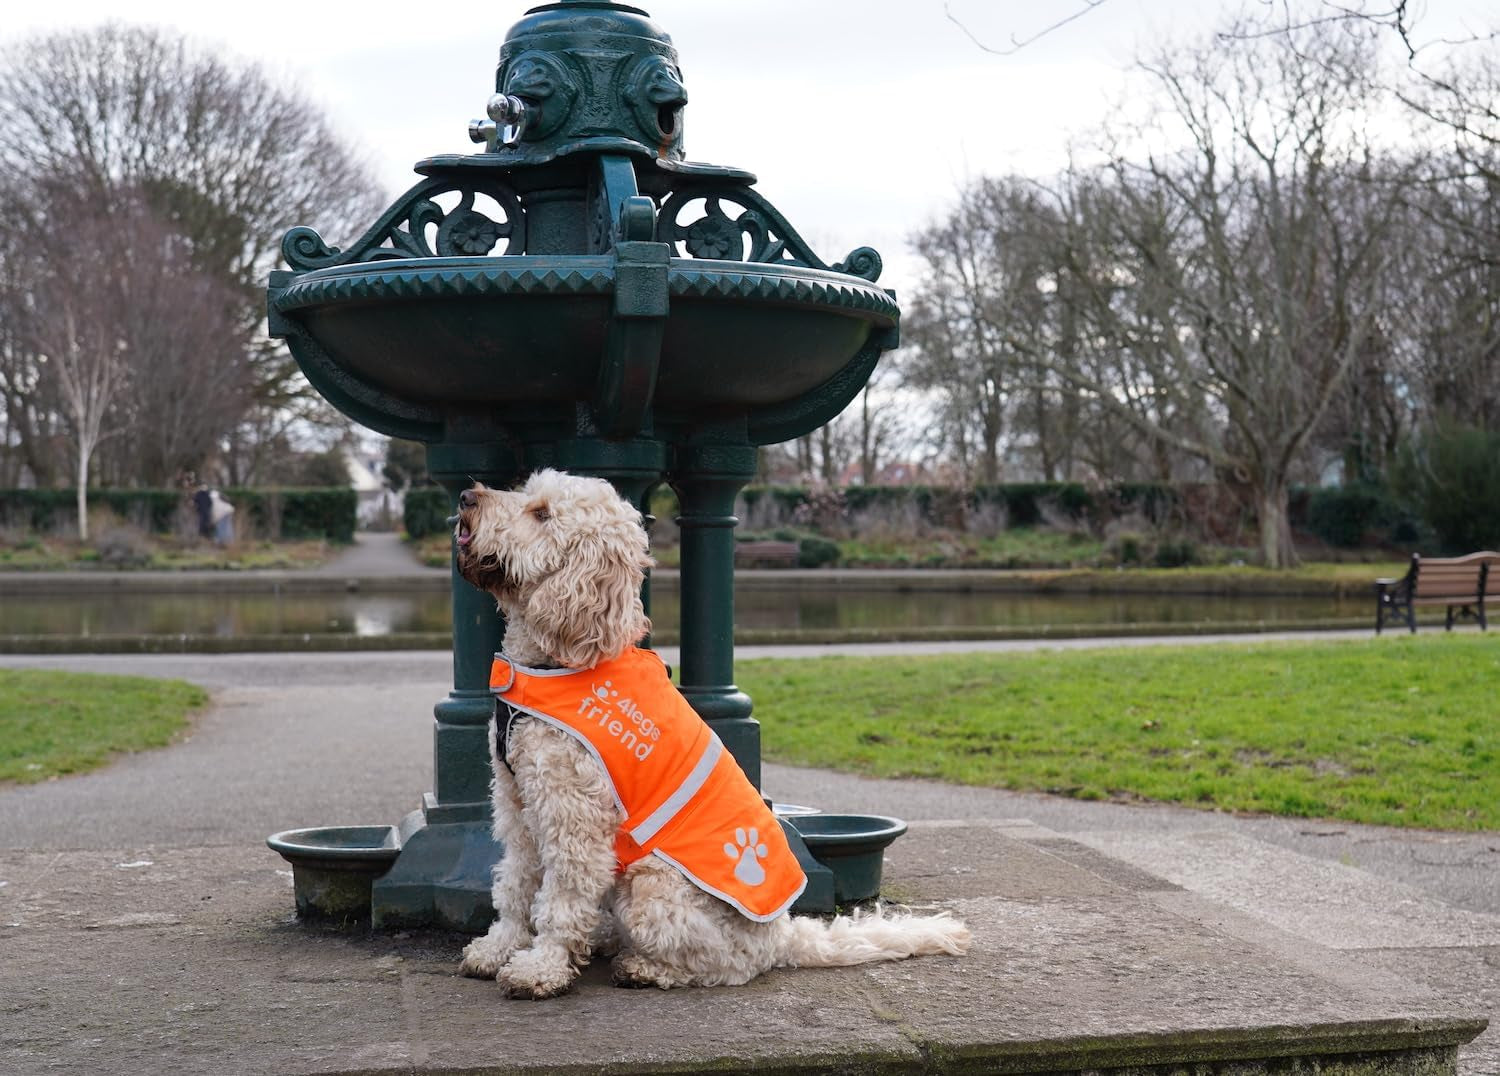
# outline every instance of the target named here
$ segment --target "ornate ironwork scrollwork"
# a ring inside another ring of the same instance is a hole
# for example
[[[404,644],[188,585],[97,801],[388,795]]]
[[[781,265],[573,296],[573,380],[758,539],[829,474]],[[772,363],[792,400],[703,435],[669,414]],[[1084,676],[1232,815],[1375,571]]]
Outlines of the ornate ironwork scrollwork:
[[[781,214],[757,192],[748,187],[695,185],[674,192],[663,202],[658,218],[658,239],[684,249],[691,257],[773,264],[789,264],[850,274],[874,282],[883,268],[880,256],[873,248],[860,247],[832,266],[820,260]],[[686,208],[700,199],[704,204],[704,215],[685,224],[679,220]],[[726,202],[743,209],[737,217],[731,218],[721,206]]]
[[[303,271],[344,264],[397,259],[487,255],[502,239],[507,241],[501,254],[523,253],[526,245],[525,215],[517,195],[508,186],[486,179],[429,178],[415,185],[397,200],[348,250],[328,246],[315,230],[302,226],[287,231],[281,243],[282,256],[293,270]],[[476,195],[488,196],[502,209],[504,219],[498,222],[474,208]],[[459,204],[449,212],[433,199],[453,191],[461,195]],[[427,228],[436,224],[435,244],[428,243]]]

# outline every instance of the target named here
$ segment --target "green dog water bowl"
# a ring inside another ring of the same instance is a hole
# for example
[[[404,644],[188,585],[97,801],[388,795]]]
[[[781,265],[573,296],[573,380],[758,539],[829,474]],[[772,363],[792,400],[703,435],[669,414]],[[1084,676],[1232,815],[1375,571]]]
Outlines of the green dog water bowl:
[[[292,864],[296,907],[299,917],[337,919],[368,918],[371,910],[371,883],[390,869],[401,851],[398,833],[394,825],[308,828],[284,831],[267,837],[267,845]]]
[[[820,813],[790,817],[786,820],[799,832],[813,857],[829,869],[834,877],[834,900],[841,903],[875,898],[879,894],[885,847],[907,831],[907,823],[887,816]]]

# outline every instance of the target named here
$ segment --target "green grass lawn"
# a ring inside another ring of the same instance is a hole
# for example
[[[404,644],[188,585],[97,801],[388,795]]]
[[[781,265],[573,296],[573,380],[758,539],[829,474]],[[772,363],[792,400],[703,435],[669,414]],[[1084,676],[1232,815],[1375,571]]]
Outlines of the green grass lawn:
[[[908,658],[832,658],[741,662],[736,679],[754,697],[766,759],[884,776],[909,776],[1094,799],[1161,801],[1206,808],[1456,830],[1500,830],[1500,637],[1493,633],[1391,637],[1361,641],[1100,650]]]
[[[98,768],[115,755],[168,744],[186,727],[189,715],[206,704],[209,696],[201,688],[179,681],[34,670],[0,669],[0,780],[27,783]]]

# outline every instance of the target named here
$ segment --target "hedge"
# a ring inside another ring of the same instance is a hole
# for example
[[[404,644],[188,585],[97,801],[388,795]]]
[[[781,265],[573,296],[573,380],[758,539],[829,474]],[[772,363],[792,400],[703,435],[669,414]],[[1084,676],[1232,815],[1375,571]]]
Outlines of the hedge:
[[[851,516],[871,509],[893,509],[914,505],[922,520],[940,524],[963,512],[985,505],[1003,506],[1009,527],[1031,527],[1042,523],[1049,508],[1078,523],[1090,518],[1108,519],[1135,507],[1154,522],[1160,522],[1181,499],[1171,486],[1147,483],[1121,484],[1094,493],[1078,482],[1036,482],[981,485],[968,490],[920,485],[900,486],[849,486],[840,491]],[[763,500],[771,502],[788,518],[813,495],[808,488],[797,486],[749,486],[741,494],[747,512]]]
[[[1459,555],[1500,546],[1500,431],[1442,421],[1401,446],[1393,472],[1394,487],[1420,515],[1442,553]]]
[[[437,486],[425,486],[409,489],[404,497],[403,524],[408,536],[415,539],[446,531],[448,527],[447,520],[452,513],[452,507],[447,490]]]
[[[71,526],[76,520],[76,491],[72,489],[0,489],[0,526],[30,531],[49,532]],[[103,508],[142,529],[157,533],[167,533],[175,529],[175,516],[185,501],[185,495],[171,490],[131,490],[105,489],[89,491],[87,499],[90,510]]]
[[[1345,548],[1360,547],[1368,533],[1385,523],[1394,510],[1384,492],[1367,486],[1313,488],[1306,493],[1305,524],[1308,531],[1330,545]]]
[[[357,519],[357,492],[351,487],[337,488],[288,490],[235,489],[224,491],[224,496],[250,519],[255,533],[272,535],[289,540],[320,538],[343,543],[352,542]]]
[[[1180,487],[1159,483],[1121,483],[1093,491],[1079,483],[1034,482],[981,485],[968,490],[930,486],[848,486],[839,491],[850,516],[881,509],[896,510],[913,507],[922,520],[935,525],[953,525],[966,512],[985,505],[1003,506],[1008,527],[1034,527],[1045,521],[1047,511],[1057,512],[1076,523],[1101,524],[1137,511],[1154,526],[1163,526],[1182,512],[1192,513],[1185,497],[1198,487]],[[1387,492],[1366,486],[1317,488],[1299,487],[1292,490],[1289,505],[1291,521],[1334,546],[1356,546],[1373,534],[1387,540],[1402,540],[1411,527],[1410,518]],[[445,490],[430,486],[410,490],[405,497],[404,526],[413,538],[446,531],[452,508]],[[774,516],[789,522],[800,506],[811,502],[814,492],[805,486],[748,486],[741,492],[742,516],[764,501],[775,507]],[[659,518],[670,518],[678,513],[675,495],[665,484],[653,493],[651,511]],[[1185,551],[1176,551],[1178,560],[1191,562],[1192,557]]]
[[[228,488],[221,493],[236,509],[239,534],[290,540],[317,539],[348,543],[353,540],[357,516],[357,494],[351,487],[310,489]],[[196,515],[188,492],[156,489],[105,489],[88,491],[89,510],[106,509],[131,524],[152,533],[171,533],[184,526],[196,530]],[[0,489],[0,526],[45,533],[71,529],[76,518],[76,492],[71,489]]]

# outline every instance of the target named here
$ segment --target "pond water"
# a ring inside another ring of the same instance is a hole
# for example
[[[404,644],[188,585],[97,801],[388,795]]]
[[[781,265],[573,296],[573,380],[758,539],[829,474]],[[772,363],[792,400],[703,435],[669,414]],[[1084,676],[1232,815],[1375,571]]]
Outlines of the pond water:
[[[1001,627],[1025,631],[1143,623],[1182,624],[1267,621],[1290,624],[1334,618],[1363,618],[1369,613],[1369,601],[1330,598],[1156,595],[1078,595],[870,590],[808,585],[773,589],[742,587],[736,593],[736,628],[745,631],[808,631]],[[331,635],[378,636],[396,633],[447,633],[451,628],[449,594],[434,592],[358,593],[51,595],[11,594],[0,600],[0,635],[198,635],[230,638],[255,635]],[[652,618],[658,633],[675,635],[679,622],[679,590],[659,585],[652,594]]]

